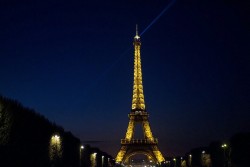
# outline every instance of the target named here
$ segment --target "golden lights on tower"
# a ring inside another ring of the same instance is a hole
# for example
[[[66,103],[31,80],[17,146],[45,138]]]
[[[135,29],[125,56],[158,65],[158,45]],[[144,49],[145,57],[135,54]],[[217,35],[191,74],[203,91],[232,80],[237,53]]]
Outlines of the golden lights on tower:
[[[145,110],[145,106],[143,90],[142,77],[141,61],[140,50],[141,44],[140,40],[140,36],[138,34],[138,30],[136,25],[136,35],[134,38],[134,78],[133,89],[132,106],[132,110],[136,110],[143,111]]]
[[[122,164],[121,163],[128,164],[131,156],[138,154],[145,154],[149,159],[149,160],[153,161],[158,164],[164,162],[165,160],[157,145],[159,141],[155,138],[154,138],[151,130],[148,118],[149,116],[145,109],[145,103],[143,90],[142,77],[141,54],[140,55],[141,44],[140,37],[138,34],[138,30],[136,25],[136,34],[133,41],[134,49],[134,74],[133,87],[132,106],[131,111],[129,115],[129,122],[125,137],[124,139],[121,139],[121,147],[116,157],[116,163]],[[135,128],[136,124],[141,124],[142,126],[144,136],[143,139],[134,139]],[[138,153],[138,149],[140,150]]]

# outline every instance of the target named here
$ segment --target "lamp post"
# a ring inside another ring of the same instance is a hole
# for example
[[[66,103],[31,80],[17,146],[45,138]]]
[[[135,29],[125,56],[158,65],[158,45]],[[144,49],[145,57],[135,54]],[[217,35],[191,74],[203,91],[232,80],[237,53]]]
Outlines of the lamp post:
[[[59,149],[58,146],[60,143],[59,144],[60,140],[60,136],[56,135],[55,135],[51,138],[55,138],[53,139],[55,143],[56,153],[57,153],[57,155],[59,150],[57,149]]]
[[[91,156],[91,167],[97,167],[97,161],[96,156],[97,158],[97,153],[95,152],[96,153],[92,153]]]
[[[226,167],[227,162],[226,153],[227,144],[222,144],[222,146],[221,146],[223,150],[223,163],[225,167]]]
[[[82,161],[82,152],[84,148],[84,146],[82,144],[80,147],[80,159],[79,164],[80,162],[80,167],[81,167]]]
[[[57,134],[55,134],[51,136],[49,150],[49,155],[52,165],[56,166],[60,166],[60,163],[62,155],[62,150],[61,141],[62,143],[61,139],[62,140],[60,136]]]
[[[192,154],[189,154],[189,166],[191,167],[192,165]]]
[[[102,167],[104,166],[104,156],[102,156]]]
[[[176,167],[176,158],[173,158],[174,163],[174,167]]]
[[[205,166],[205,153],[207,152],[203,151],[202,150],[201,159],[201,165],[204,166]]]

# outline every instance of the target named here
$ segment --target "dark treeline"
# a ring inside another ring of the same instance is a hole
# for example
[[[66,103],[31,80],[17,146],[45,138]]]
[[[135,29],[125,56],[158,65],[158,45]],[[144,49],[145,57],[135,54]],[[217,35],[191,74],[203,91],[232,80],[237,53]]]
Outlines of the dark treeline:
[[[109,166],[107,159],[112,160],[112,157],[96,148],[92,148],[89,146],[85,146],[81,148],[81,143],[79,139],[73,136],[70,132],[66,132],[63,128],[51,122],[43,116],[35,112],[34,110],[23,107],[19,102],[0,96],[0,167],[18,167],[22,166],[29,167],[48,167],[53,166],[68,167],[91,166],[91,155],[96,154],[95,158],[98,159],[102,158],[100,162],[96,159],[94,163],[102,163],[103,166]]]
[[[210,143],[209,146],[196,148],[193,149],[184,156],[170,157],[166,158],[167,160],[164,166],[173,167],[246,167],[250,166],[250,133],[240,133],[232,136],[227,142],[215,141]]]

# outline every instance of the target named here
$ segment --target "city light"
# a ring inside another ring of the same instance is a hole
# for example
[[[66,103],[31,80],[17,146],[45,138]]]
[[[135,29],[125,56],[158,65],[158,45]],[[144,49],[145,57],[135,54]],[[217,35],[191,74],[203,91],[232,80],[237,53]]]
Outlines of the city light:
[[[104,156],[102,154],[102,167],[104,166]]]
[[[61,137],[58,135],[56,134],[52,136],[50,140],[50,144],[49,149],[50,159],[53,161],[61,158],[62,156],[62,150]]]
[[[51,143],[55,145],[59,145],[60,143],[60,136],[58,135],[53,135],[51,138]]]
[[[97,163],[96,157],[97,153],[92,153],[90,157],[91,165],[91,167],[96,167]]]

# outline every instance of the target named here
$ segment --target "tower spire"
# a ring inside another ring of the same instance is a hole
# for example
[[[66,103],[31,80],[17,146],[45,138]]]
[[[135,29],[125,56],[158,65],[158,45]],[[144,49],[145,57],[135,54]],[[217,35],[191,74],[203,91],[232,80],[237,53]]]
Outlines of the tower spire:
[[[141,37],[138,35],[138,25],[136,23],[136,36],[133,38],[138,39]]]
[[[141,43],[140,41],[140,37],[138,34],[138,27],[136,24],[136,35],[134,38],[134,76],[133,89],[132,106],[132,111],[145,111],[145,106],[143,90],[142,79],[141,61],[140,52]]]
[[[138,25],[136,23],[136,36],[138,36]]]

